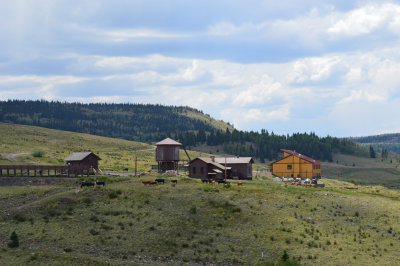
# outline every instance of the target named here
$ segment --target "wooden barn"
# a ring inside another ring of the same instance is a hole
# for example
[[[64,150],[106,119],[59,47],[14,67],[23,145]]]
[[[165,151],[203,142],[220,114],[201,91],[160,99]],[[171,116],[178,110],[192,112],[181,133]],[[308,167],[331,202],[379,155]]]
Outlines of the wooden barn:
[[[66,165],[76,168],[92,169],[91,168],[98,170],[98,161],[102,159],[101,158],[93,153],[94,152],[75,152],[70,155],[64,160]]]
[[[172,139],[168,138],[167,138],[157,143],[156,144],[156,155],[155,153],[156,160],[158,164],[158,171],[160,172],[164,172],[168,170],[178,170],[178,164],[180,160],[180,154],[179,150],[182,145],[182,144]]]
[[[252,165],[254,161],[252,157],[218,157],[220,158],[212,157],[199,157],[189,162],[189,176],[193,178],[206,179],[221,179],[225,178],[225,174],[228,179],[245,179],[252,180]]]
[[[283,149],[280,150],[283,152],[283,158],[274,162],[270,164],[272,174],[279,177],[306,178],[321,178],[321,164],[320,162],[309,157],[305,155],[300,154],[295,151]]]

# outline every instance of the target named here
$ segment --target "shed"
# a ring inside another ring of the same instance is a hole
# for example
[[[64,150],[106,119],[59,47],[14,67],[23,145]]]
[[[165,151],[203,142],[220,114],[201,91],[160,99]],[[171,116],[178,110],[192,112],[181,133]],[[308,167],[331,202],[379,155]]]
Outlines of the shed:
[[[65,164],[73,167],[89,169],[92,168],[98,170],[98,161],[102,159],[101,158],[93,153],[94,152],[74,152],[65,159]]]

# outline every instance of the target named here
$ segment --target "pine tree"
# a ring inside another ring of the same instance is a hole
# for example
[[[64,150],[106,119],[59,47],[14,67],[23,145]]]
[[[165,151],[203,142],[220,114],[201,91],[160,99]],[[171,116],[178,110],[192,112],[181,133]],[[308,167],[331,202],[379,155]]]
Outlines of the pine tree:
[[[17,233],[14,230],[11,234],[10,239],[11,240],[8,244],[8,245],[10,248],[14,248],[19,247],[19,241]]]
[[[370,157],[371,158],[376,158],[376,154],[372,146],[371,145],[369,149]]]

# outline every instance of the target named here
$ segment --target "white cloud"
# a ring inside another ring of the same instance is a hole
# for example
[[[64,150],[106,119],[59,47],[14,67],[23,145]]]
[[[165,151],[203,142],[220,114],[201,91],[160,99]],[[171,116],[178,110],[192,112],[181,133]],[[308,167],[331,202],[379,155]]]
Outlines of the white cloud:
[[[389,3],[384,3],[379,5],[370,4],[343,14],[337,14],[335,21],[332,26],[327,29],[327,32],[335,36],[337,35],[342,36],[354,36],[368,34],[380,28],[384,28],[391,24],[391,28],[399,22],[398,17],[399,19],[400,14],[400,6],[395,4]]]

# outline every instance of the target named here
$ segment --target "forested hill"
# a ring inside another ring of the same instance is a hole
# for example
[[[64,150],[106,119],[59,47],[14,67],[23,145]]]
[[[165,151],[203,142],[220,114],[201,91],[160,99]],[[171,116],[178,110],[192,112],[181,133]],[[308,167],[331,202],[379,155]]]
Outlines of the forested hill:
[[[0,122],[30,125],[116,138],[146,142],[155,142],[167,137],[171,137],[181,142],[187,146],[194,147],[200,145],[218,146],[220,150],[226,153],[243,156],[250,156],[259,158],[262,162],[266,159],[272,160],[278,157],[280,149],[291,149],[319,160],[332,160],[332,153],[337,152],[352,154],[364,154],[365,152],[350,140],[327,137],[321,138],[312,133],[296,133],[292,135],[277,135],[266,130],[259,132],[247,132],[236,130],[230,124],[218,121],[198,110],[188,107],[167,106],[146,104],[99,104],[63,103],[59,102],[10,100],[8,101],[0,101]]]
[[[394,152],[399,153],[400,153],[400,133],[394,133],[392,134],[385,134],[370,136],[349,138],[349,139],[362,146],[371,146],[380,153],[383,149]]]
[[[214,119],[198,110],[188,107],[167,106],[146,104],[106,104],[98,103],[92,104],[70,103],[39,101],[30,101],[11,100],[7,101],[0,101],[0,121],[4,122],[38,126],[43,127],[110,137],[147,142],[157,141],[164,137],[185,132],[203,130],[207,132],[218,130],[234,129],[231,125]]]

